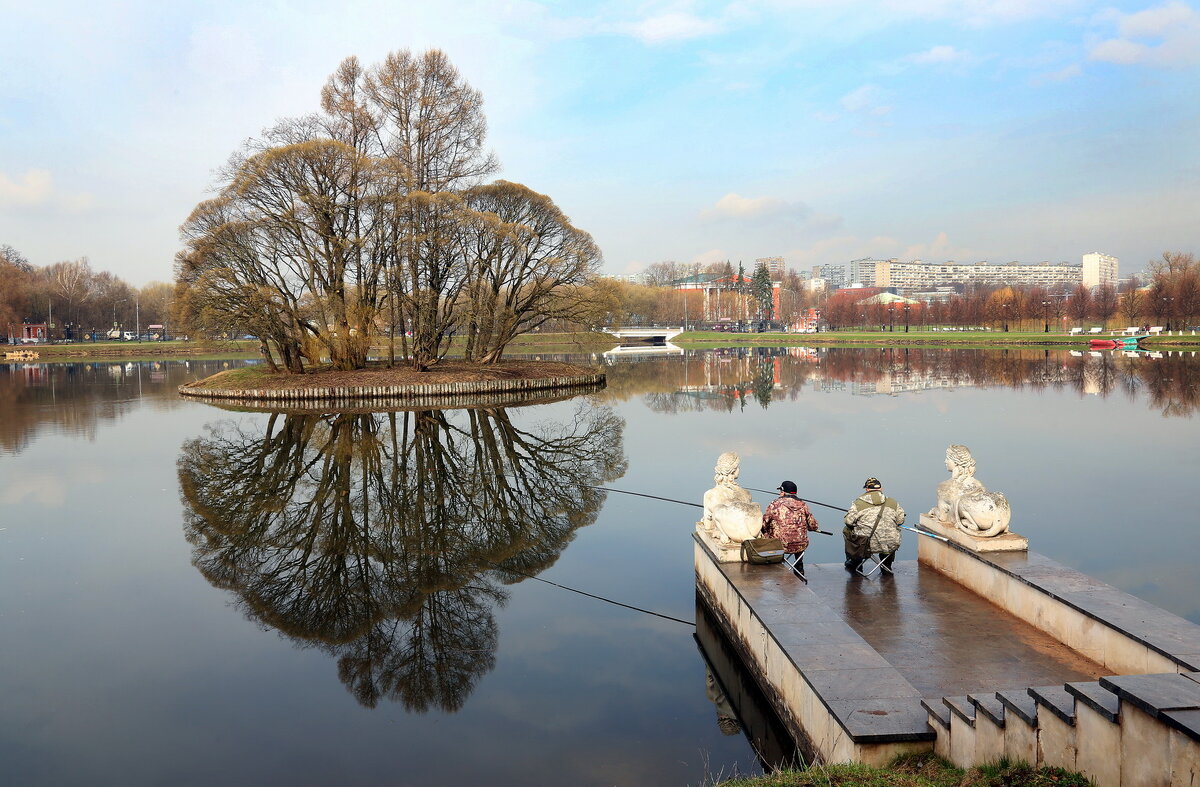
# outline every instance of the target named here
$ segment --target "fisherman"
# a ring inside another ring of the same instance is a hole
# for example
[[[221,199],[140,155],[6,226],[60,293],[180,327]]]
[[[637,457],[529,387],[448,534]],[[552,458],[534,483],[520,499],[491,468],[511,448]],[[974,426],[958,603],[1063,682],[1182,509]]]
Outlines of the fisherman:
[[[802,568],[802,557],[809,544],[808,531],[818,531],[819,526],[807,503],[796,496],[797,488],[794,482],[784,480],[777,489],[779,496],[769,504],[763,514],[763,525],[761,536],[781,539],[789,564],[798,569]]]
[[[896,500],[884,494],[879,480],[871,476],[863,484],[864,493],[855,500],[844,518],[845,527],[843,531],[846,558],[845,567],[855,572],[871,553],[878,554],[884,574],[893,574],[892,565],[901,540],[900,526],[905,522],[905,512]]]

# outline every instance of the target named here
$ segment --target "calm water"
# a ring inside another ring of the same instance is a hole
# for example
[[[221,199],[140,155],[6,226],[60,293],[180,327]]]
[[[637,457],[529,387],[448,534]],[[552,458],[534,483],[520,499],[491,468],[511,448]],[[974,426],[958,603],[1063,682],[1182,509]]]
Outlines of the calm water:
[[[533,575],[686,620],[696,620],[690,531],[699,509],[587,489],[584,483],[699,501],[721,450],[740,452],[745,485],[767,489],[792,478],[806,497],[846,506],[871,474],[913,514],[931,506],[947,443],[970,445],[984,483],[1010,497],[1016,529],[1039,551],[1200,623],[1200,528],[1196,526],[1200,358],[1020,352],[791,349],[627,358],[609,362],[609,388],[600,395],[546,405],[491,410],[310,416],[231,412],[175,397],[177,384],[221,369],[221,362],[0,366],[0,757],[6,782],[23,784],[277,782],[304,784],[376,781],[409,784],[697,784],[790,756],[771,720],[739,707],[746,732],[730,721],[709,669],[727,669],[727,656],[702,620],[699,650],[690,626],[598,602],[528,578]],[[809,553],[814,562],[841,560],[839,540],[823,538]],[[815,508],[827,529],[839,529],[837,513]],[[910,533],[901,557],[916,556]]]

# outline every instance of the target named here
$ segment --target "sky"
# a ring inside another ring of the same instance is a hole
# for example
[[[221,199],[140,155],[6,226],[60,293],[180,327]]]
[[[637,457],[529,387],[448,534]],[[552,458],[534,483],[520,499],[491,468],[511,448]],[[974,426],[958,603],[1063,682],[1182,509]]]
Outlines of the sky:
[[[321,85],[345,56],[373,65],[393,50],[441,48],[485,99],[490,145],[503,167],[497,175],[547,194],[601,246],[607,273],[633,273],[658,260],[745,262],[776,255],[798,270],[869,256],[932,261],[1074,261],[1092,250],[1116,255],[1126,276],[1167,251],[1196,251],[1200,195],[1200,2],[1098,2],[1083,0],[737,0],[730,2],[554,2],[345,0],[341,2],[0,2],[0,236],[37,266],[82,257],[136,285],[171,279],[180,223],[217,186],[216,171],[241,144],[278,120],[317,110]]]

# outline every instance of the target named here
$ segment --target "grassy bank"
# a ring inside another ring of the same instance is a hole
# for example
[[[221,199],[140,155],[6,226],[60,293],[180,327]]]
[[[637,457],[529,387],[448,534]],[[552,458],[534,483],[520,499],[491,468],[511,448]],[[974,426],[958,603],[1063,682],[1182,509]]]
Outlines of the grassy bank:
[[[162,360],[174,358],[194,359],[203,356],[212,358],[249,357],[258,355],[257,342],[249,341],[194,341],[140,342],[109,341],[105,342],[84,342],[67,344],[21,345],[0,345],[0,350],[7,352],[26,350],[38,353],[38,362],[54,361],[81,362],[97,360]]]
[[[1086,349],[1092,336],[1042,332],[962,331],[909,330],[892,332],[846,330],[808,334],[786,333],[731,333],[712,331],[689,331],[678,335],[671,342],[686,348],[800,346],[899,347],[956,347],[973,348],[1038,347],[1064,349]],[[258,357],[258,342],[249,340],[234,341],[108,342],[49,345],[3,346],[5,350],[30,349],[39,354],[39,361],[161,360],[175,358]],[[534,333],[517,337],[509,347],[509,354],[550,353],[599,353],[615,347],[617,343],[610,335],[598,332]],[[1169,349],[1200,350],[1199,335],[1153,337],[1141,341],[1142,349],[1160,350]],[[373,352],[381,356],[387,353],[387,344],[378,344]],[[1100,334],[1097,338],[1107,338],[1109,334]]]
[[[271,390],[275,391],[324,388],[341,389],[360,387],[400,387],[437,384],[470,383],[513,380],[542,380],[550,378],[579,378],[594,374],[594,369],[567,363],[524,360],[503,360],[495,364],[484,365],[452,359],[447,359],[425,372],[417,372],[411,366],[401,365],[390,368],[381,363],[373,363],[364,369],[348,371],[336,370],[326,366],[311,368],[303,376],[273,371],[261,364],[223,371],[205,379],[188,383],[186,387],[220,391]]]
[[[707,331],[690,331],[679,335],[671,341],[682,347],[774,346],[897,346],[918,347],[927,346],[950,347],[1040,347],[1070,349],[1086,348],[1091,338],[1110,338],[1110,334],[1088,335],[1075,335],[1058,333],[1002,331],[943,331],[911,330],[907,332],[901,331],[833,331],[810,334],[757,333],[730,333]],[[1144,349],[1200,349],[1200,334],[1180,336],[1163,336],[1145,339],[1140,343]]]
[[[933,755],[902,756],[885,768],[873,768],[862,765],[817,766],[799,771],[784,771],[760,777],[736,779],[720,782],[720,787],[1051,787],[1085,787],[1091,783],[1079,774],[1048,768],[1035,769],[1022,763],[1011,764],[1006,762],[964,770],[958,769]]]

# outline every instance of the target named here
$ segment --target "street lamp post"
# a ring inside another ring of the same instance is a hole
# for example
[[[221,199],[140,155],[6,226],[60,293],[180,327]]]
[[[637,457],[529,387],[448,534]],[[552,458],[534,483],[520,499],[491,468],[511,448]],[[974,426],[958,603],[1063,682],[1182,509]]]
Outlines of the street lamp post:
[[[1171,322],[1171,315],[1170,308],[1171,296],[1164,296],[1161,298],[1163,306],[1162,313],[1166,317],[1165,324],[1166,331],[1172,331]]]
[[[1044,332],[1049,332],[1049,323],[1048,318],[1050,302],[1049,300],[1043,300],[1042,305],[1043,305],[1044,321]]]
[[[118,324],[116,316],[117,305],[121,303],[127,302],[127,298],[120,299],[114,300],[113,305],[113,324],[112,326],[114,330],[118,330]],[[119,333],[117,338],[120,338]]]
[[[1002,326],[1003,332],[1008,332],[1009,329],[1008,324],[1008,312],[1009,304],[1005,302],[1002,306]]]

